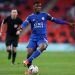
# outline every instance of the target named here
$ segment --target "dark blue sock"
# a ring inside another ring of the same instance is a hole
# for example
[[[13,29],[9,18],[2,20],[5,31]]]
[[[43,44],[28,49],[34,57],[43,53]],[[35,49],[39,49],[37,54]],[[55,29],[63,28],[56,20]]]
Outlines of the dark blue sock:
[[[29,68],[32,64],[32,62],[28,62],[30,63],[26,66]],[[27,60],[30,56],[32,55],[27,55]]]
[[[41,51],[39,49],[35,51],[28,59],[31,63],[33,59],[37,57],[41,54]]]

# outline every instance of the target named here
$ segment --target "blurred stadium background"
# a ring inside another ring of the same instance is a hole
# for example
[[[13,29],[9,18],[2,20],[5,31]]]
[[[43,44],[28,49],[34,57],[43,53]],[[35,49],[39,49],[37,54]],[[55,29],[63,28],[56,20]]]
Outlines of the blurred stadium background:
[[[38,58],[36,58],[38,59],[32,62],[37,65],[39,67],[39,71],[41,71],[36,75],[75,75],[75,28],[70,27],[67,25],[60,25],[50,22],[48,22],[48,24],[47,28],[48,34],[47,33],[49,45],[47,49],[49,51],[54,51],[52,52],[45,52]],[[11,61],[8,61],[7,58],[7,53],[4,51],[6,50],[5,43],[6,29],[8,28],[5,26],[3,26],[2,38],[1,36],[0,41],[0,75],[25,75],[24,72],[26,68],[21,64],[26,55],[26,52],[23,52],[27,49],[26,48],[30,35],[30,33],[26,34],[21,35],[19,41],[19,45],[17,49],[17,54],[16,65],[10,65]],[[70,22],[74,22],[75,24],[75,0],[38,0],[42,3],[43,7],[43,11],[45,11],[52,15],[53,16],[57,18],[61,18],[62,19]],[[33,12],[33,2],[36,0],[0,0],[0,24],[1,26],[2,19],[3,19],[10,14],[10,11],[14,8],[16,8],[17,9],[19,13],[19,17],[23,19],[21,20],[25,20],[26,17]],[[18,51],[19,50],[21,51]]]
[[[71,27],[70,27],[67,25],[58,25],[54,23],[50,22],[48,22],[48,27],[47,25],[48,29],[47,28],[48,32],[48,42],[50,43],[47,50],[68,50],[72,51],[70,50],[75,50],[75,29]],[[52,15],[53,16],[57,18],[60,18],[67,21],[71,22],[75,22],[75,0],[63,0],[65,1],[61,0],[38,0],[42,3],[43,9],[43,11],[45,11]],[[10,11],[14,8],[16,8],[17,9],[19,13],[19,17],[23,19],[21,20],[25,20],[26,17],[33,12],[33,2],[36,0],[0,0],[0,23],[2,22],[2,18],[3,19],[10,14]],[[18,48],[19,50],[23,48],[24,51],[25,49],[27,41],[28,42],[30,34],[29,32],[28,34],[24,34],[20,37],[19,41],[20,43]],[[0,50],[4,48],[5,50],[4,40],[5,42],[6,30],[6,26],[3,26],[3,29],[2,38],[0,38]],[[25,44],[23,44],[24,42]]]

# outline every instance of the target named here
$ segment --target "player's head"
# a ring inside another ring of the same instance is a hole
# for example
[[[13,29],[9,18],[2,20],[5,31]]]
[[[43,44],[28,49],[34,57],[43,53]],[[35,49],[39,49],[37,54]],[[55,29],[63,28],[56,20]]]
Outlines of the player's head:
[[[11,10],[11,16],[14,20],[17,16],[18,14],[18,11],[15,9]]]
[[[35,1],[37,2],[34,2],[33,6],[34,12],[40,12],[42,7],[41,3],[39,1]]]

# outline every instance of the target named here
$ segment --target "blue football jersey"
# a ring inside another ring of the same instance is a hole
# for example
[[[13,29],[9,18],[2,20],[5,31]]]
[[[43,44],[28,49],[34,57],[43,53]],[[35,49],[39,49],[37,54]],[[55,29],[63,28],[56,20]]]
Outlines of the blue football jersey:
[[[68,22],[62,20],[57,18],[55,18],[48,14],[44,12],[39,12],[41,13],[33,13],[27,17],[25,21],[23,22],[22,27],[22,28],[26,27],[30,22],[31,26],[32,34],[40,34],[38,35],[42,34],[46,34],[47,32],[47,20],[49,20],[56,23],[61,24],[68,24]]]
[[[26,21],[25,19],[25,24],[30,23],[31,25],[31,29],[33,34],[46,34],[47,32],[47,20],[52,20],[54,18],[52,17],[48,14],[43,12],[40,13],[36,14],[38,13],[33,13],[27,17]]]

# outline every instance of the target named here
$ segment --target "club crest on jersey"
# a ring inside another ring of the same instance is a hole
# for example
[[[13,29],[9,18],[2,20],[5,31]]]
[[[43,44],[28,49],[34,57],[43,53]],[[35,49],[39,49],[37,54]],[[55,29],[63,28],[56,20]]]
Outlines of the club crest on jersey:
[[[42,20],[45,20],[44,16],[43,18],[42,16]]]
[[[19,26],[16,24],[15,23],[14,28],[17,28]]]

